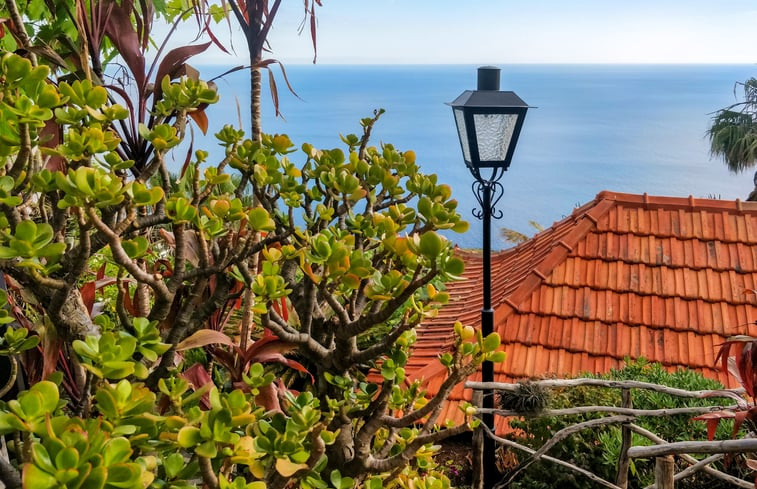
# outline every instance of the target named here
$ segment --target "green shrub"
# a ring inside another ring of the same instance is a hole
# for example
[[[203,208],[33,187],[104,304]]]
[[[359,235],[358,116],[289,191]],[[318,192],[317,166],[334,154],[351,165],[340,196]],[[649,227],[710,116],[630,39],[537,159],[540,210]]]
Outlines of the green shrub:
[[[549,455],[569,462],[592,472],[607,480],[615,481],[622,437],[620,426],[608,426],[572,435],[559,443],[549,451]],[[650,363],[643,359],[627,361],[624,367],[599,376],[585,375],[610,380],[633,380],[654,383],[687,390],[705,390],[722,388],[721,384],[690,370],[680,369],[669,373],[660,363]],[[601,417],[607,414],[588,414],[584,415],[553,417],[534,417],[511,421],[511,426],[519,431],[509,437],[520,443],[538,449],[558,431],[573,424]],[[516,488],[545,489],[554,487],[584,489],[597,487],[588,479],[549,462],[537,462],[525,470],[512,486]],[[618,389],[581,386],[554,390],[550,396],[549,409],[560,409],[581,406],[621,406],[621,395]],[[636,423],[668,441],[707,440],[707,430],[704,422],[692,421],[690,415],[639,418]],[[682,398],[635,388],[632,392],[633,407],[639,409],[654,409],[720,405],[727,403],[721,399],[698,399]],[[639,459],[632,462],[629,477],[629,488],[642,488],[654,482],[654,460]],[[714,488],[711,478],[699,475],[680,482],[677,487],[695,488],[700,487]],[[730,439],[730,426],[723,422],[717,433],[718,439]],[[652,442],[634,433],[632,445],[646,445]],[[512,451],[516,459],[510,455],[505,459],[523,461],[528,457],[522,452]]]

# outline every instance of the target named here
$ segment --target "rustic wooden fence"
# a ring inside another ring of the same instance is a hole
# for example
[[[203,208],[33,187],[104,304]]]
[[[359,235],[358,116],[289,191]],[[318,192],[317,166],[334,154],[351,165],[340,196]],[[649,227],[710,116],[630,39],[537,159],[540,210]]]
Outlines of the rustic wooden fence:
[[[495,435],[483,425],[474,436],[474,488],[482,488],[482,466],[483,436],[490,436],[501,445],[528,453],[530,457],[499,481],[496,487],[505,487],[533,462],[540,461],[557,464],[610,489],[627,489],[630,463],[633,458],[656,458],[655,483],[646,489],[672,489],[675,483],[701,471],[739,487],[754,488],[755,484],[717,470],[710,465],[729,453],[757,452],[757,438],[749,438],[719,441],[704,441],[668,442],[633,422],[641,417],[659,417],[685,414],[692,416],[723,410],[743,410],[748,407],[743,396],[743,389],[708,390],[692,391],[637,381],[613,381],[589,378],[536,380],[529,383],[544,389],[555,389],[588,386],[621,390],[622,406],[578,406],[565,409],[543,410],[538,415],[551,417],[593,413],[602,413],[606,416],[572,425],[554,433],[553,437],[537,450]],[[615,481],[608,481],[587,470],[565,461],[550,457],[547,453],[552,447],[569,436],[580,431],[610,424],[621,425],[622,441],[617,475]],[[646,410],[633,408],[633,393],[634,389],[644,389],[684,398],[723,398],[726,402],[721,406],[694,407]],[[502,409],[484,409],[481,402],[484,392],[518,392],[523,385],[491,382],[467,382],[466,387],[474,390],[473,400],[479,414],[490,412],[498,416],[513,417],[524,416],[524,412]],[[650,440],[654,444],[650,446],[632,446],[632,436],[634,432]],[[675,474],[674,456],[689,464],[687,468]],[[700,461],[689,454],[709,454],[710,456]]]

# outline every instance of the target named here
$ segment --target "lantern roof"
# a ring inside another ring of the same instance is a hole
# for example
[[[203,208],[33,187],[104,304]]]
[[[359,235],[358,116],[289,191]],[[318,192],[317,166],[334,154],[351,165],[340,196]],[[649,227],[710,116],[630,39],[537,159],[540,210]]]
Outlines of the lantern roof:
[[[526,109],[531,107],[512,91],[484,90],[466,90],[453,101],[449,103],[450,106],[455,107],[486,108],[501,108],[505,107],[522,108]]]

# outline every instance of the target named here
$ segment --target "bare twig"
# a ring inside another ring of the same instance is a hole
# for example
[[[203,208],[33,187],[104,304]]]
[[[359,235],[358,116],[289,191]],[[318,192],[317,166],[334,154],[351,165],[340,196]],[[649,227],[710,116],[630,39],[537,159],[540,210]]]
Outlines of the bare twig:
[[[509,476],[505,485],[507,485],[515,479],[517,475],[537,460],[541,456],[558,443],[570,435],[586,429],[592,429],[601,426],[612,424],[626,423],[634,419],[628,416],[610,416],[575,424],[558,431],[528,459],[517,467]],[[631,455],[629,449],[629,457]]]
[[[556,458],[543,454],[538,456],[539,460],[547,461],[566,468],[583,476],[601,485],[610,489],[623,489],[614,484],[601,478],[594,474],[580,467]],[[524,445],[519,444],[513,441],[502,438],[495,435],[484,425],[481,426],[486,430],[486,436],[490,436],[498,443],[534,455],[537,451]]]

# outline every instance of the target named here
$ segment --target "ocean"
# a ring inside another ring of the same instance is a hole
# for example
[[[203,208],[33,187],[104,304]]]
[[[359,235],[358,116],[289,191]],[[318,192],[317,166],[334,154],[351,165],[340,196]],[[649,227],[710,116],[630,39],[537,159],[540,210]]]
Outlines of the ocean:
[[[504,217],[493,222],[492,248],[511,247],[496,230],[505,226],[532,235],[531,220],[547,227],[604,190],[655,195],[745,199],[752,189],[752,172],[732,175],[720,160],[711,159],[705,133],[714,111],[735,102],[734,84],[757,74],[757,66],[746,65],[502,65],[502,90],[513,90],[535,109],[529,109],[511,167],[501,181],[506,191],[498,206]],[[286,74],[298,96],[289,93],[279,71],[275,69],[283,118],[275,117],[269,95],[264,93],[263,130],[269,133],[287,133],[298,147],[305,141],[324,148],[343,147],[338,134],[360,133],[359,120],[381,107],[387,111],[374,129],[373,144],[387,142],[402,150],[413,149],[423,172],[438,174],[440,181],[450,184],[462,214],[472,225],[466,234],[448,236],[464,248],[481,248],[481,224],[471,213],[477,204],[471,189],[473,179],[464,165],[449,103],[465,89],[476,89],[476,66],[448,65],[367,66],[363,65],[287,65]],[[238,72],[217,80],[221,100],[209,110],[210,134],[229,122],[248,128],[249,89],[247,72]],[[214,153],[215,144],[210,137],[198,138],[194,145]],[[224,73],[226,67],[200,67],[205,79]]]

